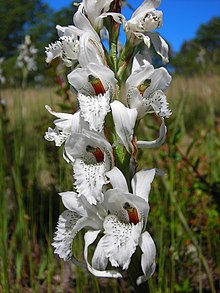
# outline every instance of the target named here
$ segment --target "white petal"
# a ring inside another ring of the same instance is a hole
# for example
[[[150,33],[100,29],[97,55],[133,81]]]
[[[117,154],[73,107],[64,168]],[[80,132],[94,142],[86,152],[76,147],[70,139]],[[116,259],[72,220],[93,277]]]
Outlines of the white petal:
[[[60,146],[65,142],[69,135],[69,133],[67,132],[62,131],[60,132],[56,126],[54,129],[53,129],[49,127],[47,132],[45,134],[44,138],[48,141],[54,141],[56,146]]]
[[[104,249],[103,246],[103,238],[101,238],[96,247],[95,251],[93,255],[92,262],[92,267],[98,270],[105,270],[107,266],[108,262],[108,259],[105,255]]]
[[[111,17],[115,20],[114,21],[120,24],[125,24],[126,22],[126,20],[123,14],[119,13],[111,12],[107,12],[109,13],[104,13],[100,15],[100,18],[105,18],[109,16],[113,16]]]
[[[87,264],[87,267],[90,272],[97,277],[103,277],[118,278],[122,277],[122,275],[116,271],[103,271],[97,270],[90,265],[88,261],[88,249],[89,245],[93,243],[96,239],[100,231],[100,230],[96,231],[90,231],[86,232],[85,237],[84,235],[85,242],[84,253],[84,257]]]
[[[135,89],[132,89],[127,97],[129,106],[130,108],[134,108],[136,109],[138,114],[137,117],[138,120],[144,117],[148,110],[149,110],[149,102],[147,101],[148,103],[146,103],[146,101],[140,93],[138,89],[137,88],[133,88]]]
[[[113,0],[98,0],[93,1],[89,0],[85,0],[83,1],[84,5],[86,14],[92,24],[96,27],[97,19],[100,15],[103,10],[105,12],[109,10],[109,7],[111,3]]]
[[[148,198],[151,186],[151,184],[154,178],[156,172],[155,168],[153,169],[146,170],[148,169],[142,170],[140,171],[135,174],[131,182],[133,193],[142,198],[148,202]]]
[[[150,77],[149,77],[151,80],[150,86],[146,89],[144,93],[144,97],[147,97],[153,93],[157,90],[165,91],[168,87],[172,79],[168,72],[165,68],[161,67],[162,68],[155,69],[152,73]]]
[[[137,282],[136,280],[138,286],[139,285],[144,282],[151,277],[155,270],[156,265],[155,262],[156,252],[156,248],[153,240],[148,232],[146,230],[141,236],[139,245],[143,253],[141,259],[141,264],[142,270],[144,274],[143,276],[138,277]]]
[[[80,47],[78,59],[79,62],[82,67],[86,67],[89,63],[93,62],[99,65],[103,65],[105,61],[104,51],[101,45],[100,41],[98,41],[94,38],[91,38],[90,34],[86,33],[84,33],[80,38],[79,45]]]
[[[82,11],[83,9],[83,3],[81,3],[77,11],[74,15],[73,19],[75,26],[83,32],[87,32],[90,36],[98,41],[99,41],[99,37],[97,33],[86,16],[84,14]]]
[[[121,102],[117,101],[114,101],[114,102],[110,104],[112,111],[113,118],[116,130],[117,133],[122,142],[129,153],[132,153],[134,149],[132,143],[134,128],[136,122],[137,116],[137,110],[135,109],[130,109],[124,106]]]
[[[127,95],[128,93],[128,96],[130,92],[134,87],[137,88],[141,83],[152,75],[154,71],[154,67],[148,62],[146,60],[142,66],[141,67],[138,62],[138,65],[135,61],[132,67],[132,73],[128,78],[126,82]],[[136,66],[137,68],[138,69],[134,70]],[[137,60],[136,58],[135,60]]]
[[[56,120],[55,119],[54,123],[58,128],[59,129],[67,129],[71,128],[71,122],[73,115],[68,113],[61,113],[53,111],[48,105],[45,105],[45,107],[49,113],[59,118],[61,118]]]
[[[58,112],[53,111],[50,106],[46,105],[45,106],[45,107],[49,113],[61,119],[67,119],[65,120],[70,119],[72,119],[70,118],[74,115],[68,113],[64,113]]]
[[[136,250],[139,240],[141,233],[142,225],[139,223],[135,225],[133,224],[120,222],[117,217],[113,215],[108,215],[105,219],[103,226],[105,230],[105,234],[103,237],[103,248],[105,252],[106,257],[108,257],[111,265],[116,267],[120,266],[124,269],[127,269],[131,261],[131,257]]]
[[[100,94],[97,96],[86,96],[80,93],[78,94],[78,98],[80,106],[80,110],[81,114],[85,120],[89,123],[90,129],[91,130],[97,131],[99,132],[103,130],[104,122],[106,114],[110,111],[110,105],[109,107],[110,99],[110,93],[108,90],[104,95]]]
[[[108,183],[105,176],[105,166],[103,163],[86,165],[81,159],[76,159],[73,165],[74,171],[75,186],[80,197],[82,194],[87,200],[90,204],[97,204],[97,202],[101,203],[103,200],[103,195],[102,191],[103,185]]]
[[[165,64],[169,62],[168,50],[168,45],[165,41],[159,34],[160,33],[154,32],[156,33],[148,33],[148,34],[155,49],[155,50],[162,58],[163,63]]]
[[[149,36],[144,34],[145,33],[138,32],[134,32],[134,34],[138,39],[143,40],[148,49],[150,48],[150,43],[151,45],[150,41],[150,37]]]
[[[87,127],[88,128],[83,122],[81,118],[81,114],[79,110],[78,112],[77,112],[72,115],[71,126],[71,133],[79,133],[84,129]]]
[[[124,192],[128,192],[128,188],[126,180],[123,174],[117,167],[113,167],[113,169],[112,169],[106,173],[106,175],[110,180],[110,182],[113,188],[119,188]]]
[[[59,119],[54,120],[53,123],[57,126],[53,129],[48,127],[48,132],[46,132],[45,139],[49,141],[55,141],[56,146],[60,146],[63,142],[67,140],[71,133],[81,132],[82,128],[84,125],[81,120],[80,118],[80,114],[81,113],[77,112],[74,114],[62,113],[54,112],[50,107],[46,105],[45,108],[53,115],[59,118]]]
[[[72,25],[66,26],[68,27],[64,26],[56,25],[57,32],[59,37],[68,36],[74,36],[75,38],[76,39],[84,33],[83,31]]]
[[[160,127],[160,133],[159,137],[155,140],[151,141],[137,141],[137,147],[140,148],[152,148],[161,146],[164,142],[166,138],[166,134],[167,130],[163,117],[162,119],[161,117],[162,123]]]
[[[145,49],[144,54],[138,53],[135,55],[133,60],[132,67],[132,74],[139,69],[140,69],[140,67],[144,65],[148,65],[152,63],[152,59],[150,62],[149,59],[151,59],[150,56],[149,52],[146,50]]]
[[[74,192],[69,191],[67,192],[63,192],[58,194],[62,197],[62,201],[65,207],[71,211],[72,211],[80,215],[81,216],[87,216],[87,214],[86,210],[83,206],[82,203],[77,196],[78,195]]]
[[[140,14],[144,12],[147,13],[149,11],[153,10],[158,7],[160,6],[161,2],[161,0],[145,0],[135,11],[132,15],[132,19],[133,18]]]

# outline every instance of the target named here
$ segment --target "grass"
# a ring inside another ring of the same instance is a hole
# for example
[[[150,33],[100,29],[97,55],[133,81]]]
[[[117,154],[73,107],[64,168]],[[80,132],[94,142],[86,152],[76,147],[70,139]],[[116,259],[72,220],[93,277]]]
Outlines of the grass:
[[[150,196],[151,211],[149,215],[148,229],[154,238],[157,248],[157,271],[149,282],[149,292],[154,293],[191,292],[218,292],[220,269],[220,241],[219,237],[220,227],[219,206],[220,174],[218,163],[220,159],[219,137],[220,133],[220,107],[218,102],[219,84],[219,76],[211,76],[189,79],[176,76],[169,89],[168,95],[173,115],[167,122],[168,128],[167,142],[159,149],[139,152],[139,168],[145,167],[150,168],[156,166],[166,171],[165,177],[154,180]],[[84,270],[77,268],[73,264],[60,261],[53,253],[51,242],[59,214],[63,209],[58,192],[72,189],[72,171],[62,158],[62,150],[43,140],[44,133],[48,126],[52,126],[53,117],[43,108],[46,103],[58,110],[57,104],[63,102],[55,94],[55,89],[38,89],[16,90],[11,89],[2,91],[2,95],[7,101],[7,110],[1,109],[0,130],[0,207],[0,292],[133,292],[127,279],[121,280],[97,279]],[[147,117],[141,124],[139,138],[149,139],[157,134],[154,118]],[[82,257],[83,241],[82,235],[79,234],[74,245],[78,257]]]

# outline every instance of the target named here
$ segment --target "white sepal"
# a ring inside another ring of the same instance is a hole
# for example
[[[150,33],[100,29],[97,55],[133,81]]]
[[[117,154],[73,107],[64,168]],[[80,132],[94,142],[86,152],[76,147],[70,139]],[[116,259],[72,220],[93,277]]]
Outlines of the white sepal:
[[[139,277],[138,278],[136,282],[138,286],[139,285],[147,280],[151,277],[155,270],[156,266],[155,262],[156,252],[156,248],[153,240],[149,233],[146,231],[141,235],[139,245],[143,253],[141,257],[141,265],[144,275],[143,275]]]
[[[128,188],[126,180],[123,174],[117,167],[113,167],[111,170],[106,173],[107,178],[108,177],[113,188],[119,188],[124,192],[128,192]]]
[[[133,193],[142,198],[148,202],[148,197],[150,192],[151,186],[151,184],[154,178],[156,172],[155,168],[151,169],[148,169],[142,170],[136,173],[133,178],[131,182]]]
[[[137,147],[140,148],[155,148],[161,146],[164,142],[166,138],[167,129],[163,118],[161,118],[162,122],[160,128],[160,133],[159,137],[155,140],[151,141],[137,141]]]
[[[162,60],[164,64],[168,63],[169,61],[168,51],[169,51],[168,45],[164,39],[158,34],[160,33],[154,32],[155,33],[149,32],[148,35],[149,36],[154,47],[156,52],[162,57]]]
[[[92,266],[94,269],[101,270],[101,271],[105,270],[108,264],[108,258],[106,257],[103,245],[103,238],[101,238],[96,247],[95,251],[93,255],[92,262]]]
[[[82,203],[77,196],[77,193],[69,191],[66,192],[63,192],[58,194],[62,197],[62,201],[65,207],[69,210],[76,213],[80,216],[83,217],[87,216],[87,212],[85,208],[83,207]]]
[[[133,153],[134,149],[132,142],[134,131],[134,127],[136,122],[137,116],[137,110],[135,109],[130,109],[126,107],[120,102],[115,100],[115,101],[110,104],[112,111],[113,118],[116,130],[117,133],[121,141],[129,153]]]
[[[84,239],[85,241],[84,254],[85,262],[86,260],[88,270],[95,276],[98,277],[105,277],[114,278],[118,278],[122,277],[122,275],[116,271],[106,271],[98,270],[94,268],[89,264],[88,259],[88,247],[95,241],[97,237],[100,232],[100,230],[96,231],[89,231],[85,233]]]

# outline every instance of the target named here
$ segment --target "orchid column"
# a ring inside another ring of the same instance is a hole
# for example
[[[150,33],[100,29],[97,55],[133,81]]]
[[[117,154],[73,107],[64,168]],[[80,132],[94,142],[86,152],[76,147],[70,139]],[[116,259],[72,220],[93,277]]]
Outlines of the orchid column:
[[[73,254],[72,244],[76,235],[81,229],[86,228],[84,251],[85,266],[93,274],[98,277],[106,277],[119,278],[126,275],[125,271],[132,267],[131,257],[140,249],[141,255],[139,260],[141,270],[136,280],[137,286],[151,277],[155,270],[156,247],[152,238],[146,229],[149,210],[148,199],[153,179],[157,175],[162,175],[162,171],[151,167],[143,170],[137,170],[136,156],[139,148],[150,148],[159,147],[165,140],[166,132],[165,119],[171,115],[166,98],[165,91],[169,85],[171,78],[165,68],[154,68],[149,59],[149,49],[151,45],[161,57],[164,63],[168,61],[168,47],[166,43],[158,33],[153,31],[162,25],[162,12],[156,9],[160,4],[161,0],[146,0],[133,14],[128,22],[121,13],[121,4],[119,0],[104,0],[100,1],[84,0],[79,6],[73,20],[74,24],[67,27],[56,26],[60,39],[46,47],[47,63],[58,57],[71,69],[67,77],[72,90],[77,95],[78,103],[78,110],[74,113],[56,113],[47,105],[46,109],[57,118],[54,122],[55,128],[49,128],[44,137],[49,141],[54,141],[56,146],[63,146],[63,157],[73,168],[73,190],[60,193],[61,198],[66,209],[59,217],[56,234],[52,244],[55,248],[55,253],[66,261],[70,260],[79,265]],[[152,114],[158,116],[161,122],[158,137],[152,141],[140,141],[137,136],[139,121],[145,116]],[[127,39],[123,48],[119,45],[118,38],[121,24],[123,26]],[[105,48],[102,41],[103,29],[109,38],[109,50]],[[96,247],[92,259],[87,258],[90,244]],[[141,50],[144,43],[146,48]]]

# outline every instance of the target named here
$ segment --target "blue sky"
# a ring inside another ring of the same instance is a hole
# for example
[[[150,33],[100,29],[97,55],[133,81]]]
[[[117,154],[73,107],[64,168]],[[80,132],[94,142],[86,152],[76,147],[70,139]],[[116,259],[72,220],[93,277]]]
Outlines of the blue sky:
[[[220,16],[220,0],[162,0],[162,4],[158,9],[162,10],[164,15],[164,19],[163,26],[159,31],[162,36],[169,41],[172,47],[176,51],[178,51],[184,41],[191,39],[195,36],[197,30],[202,23],[206,23],[214,16]],[[51,7],[57,10],[63,7],[67,6],[74,1],[70,0],[45,0]],[[144,0],[134,0],[136,1],[129,0],[128,2],[136,9]],[[124,11],[124,14],[128,20],[133,12],[130,9],[126,8]]]

